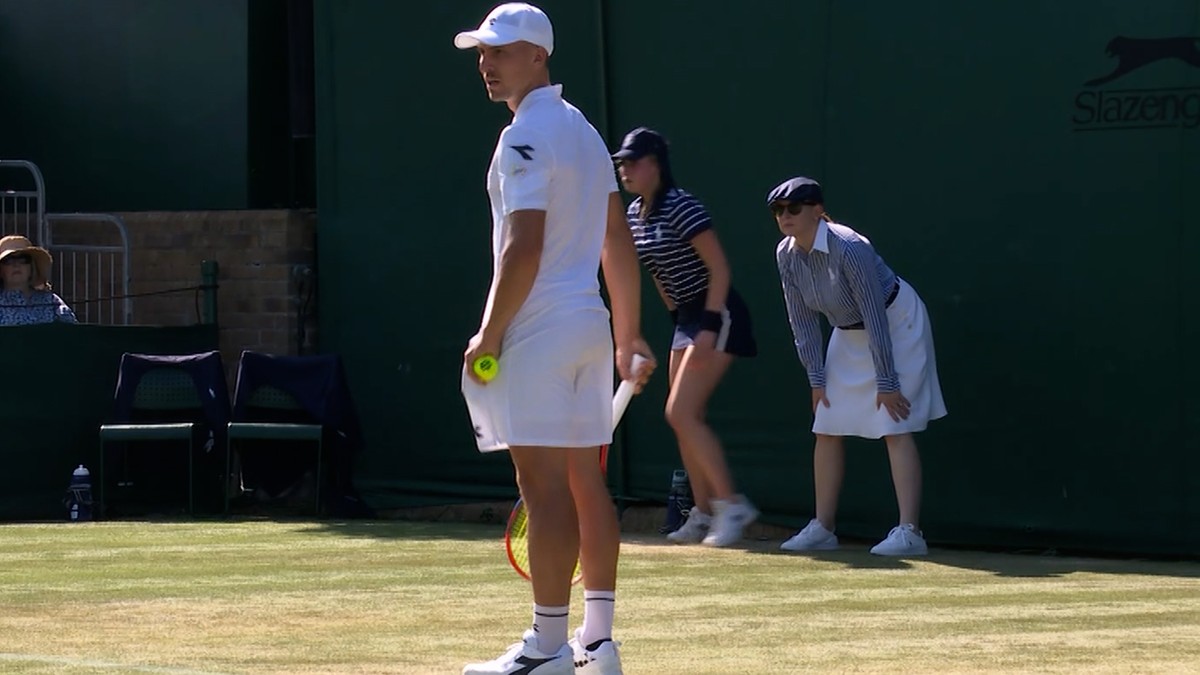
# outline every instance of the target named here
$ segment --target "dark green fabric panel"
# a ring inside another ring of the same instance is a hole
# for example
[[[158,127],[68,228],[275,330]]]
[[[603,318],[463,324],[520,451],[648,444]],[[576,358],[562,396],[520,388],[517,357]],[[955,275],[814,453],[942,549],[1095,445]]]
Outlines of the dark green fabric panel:
[[[1169,553],[1194,552],[1200,407],[1191,348],[1200,336],[1191,289],[1199,282],[1196,187],[1200,183],[1199,70],[1155,39],[1200,34],[1200,2],[1183,0],[937,5],[766,2],[738,14],[719,2],[605,2],[545,4],[560,36],[554,76],[615,144],[638,124],[658,128],[671,138],[676,177],[708,206],[754,319],[761,355],[736,364],[712,402],[710,421],[725,442],[738,484],[778,523],[801,524],[813,513],[808,385],[793,350],[772,255],[779,236],[762,202],[767,190],[784,178],[803,173],[823,181],[831,214],[868,235],[888,262],[921,292],[933,319],[941,378],[951,415],[919,436],[926,474],[923,524],[934,542],[980,546],[1081,548]],[[512,495],[512,476],[507,457],[475,455],[458,389],[459,357],[477,322],[490,270],[484,170],[506,112],[483,98],[471,56],[453,52],[452,33],[477,22],[491,3],[462,2],[404,11],[426,29],[411,40],[395,41],[387,29],[398,10],[384,3],[317,2],[323,348],[345,355],[370,438],[359,482],[380,507]],[[610,482],[622,495],[662,501],[679,458],[662,415],[666,378],[660,375],[631,406],[618,438]],[[884,444],[852,442],[839,531],[850,536],[881,537],[897,516]],[[670,335],[666,316],[647,276],[643,293],[645,333],[665,359]],[[1149,62],[1109,82],[1089,84],[1140,53]],[[1133,113],[1088,112],[1110,96],[1129,98]],[[402,87],[382,64],[409,64]]]
[[[1083,84],[1110,71],[1120,59],[1104,55],[1113,36],[1172,36],[1195,21],[1195,1],[1156,2],[1154,13],[1135,3],[1110,3],[1082,15],[1078,6],[1026,2],[986,5],[875,7],[835,4],[834,44],[870,44],[871,49],[835,49],[830,76],[827,193],[830,211],[870,236],[886,259],[922,293],[933,317],[941,376],[951,415],[921,438],[926,470],[925,527],[944,541],[979,544],[988,540],[979,530],[1000,531],[1007,538],[1086,543],[1115,548],[1187,548],[1200,540],[1179,526],[1197,482],[1185,469],[1179,403],[1187,387],[1178,365],[1186,362],[1177,321],[1180,283],[1197,250],[1177,247],[1184,208],[1180,169],[1200,160],[1179,141],[1194,132],[1175,129],[1092,128],[1077,123],[1079,98],[1100,91],[1200,85],[1200,71],[1180,63],[1156,63],[1108,84],[1090,87]],[[916,33],[895,30],[900,23],[921,27]]]
[[[0,0],[0,62],[4,70],[4,106],[0,106],[0,157],[33,161],[45,174],[48,210],[60,212],[271,208],[282,205],[289,175],[287,6],[279,0]]]
[[[1176,295],[1178,305],[1175,310],[1181,327],[1180,344],[1182,357],[1178,365],[1174,364],[1169,372],[1181,380],[1179,410],[1183,427],[1180,441],[1173,445],[1173,451],[1182,459],[1176,479],[1182,483],[1182,518],[1172,519],[1177,531],[1195,531],[1190,525],[1200,513],[1200,358],[1196,358],[1193,351],[1200,342],[1200,297],[1192,290],[1200,287],[1200,188],[1200,128],[1174,131],[1181,143],[1180,180],[1177,186],[1177,198],[1182,206],[1174,219],[1178,235],[1177,251],[1183,283]],[[1200,2],[1193,4],[1190,35],[1200,36]],[[1200,78],[1193,69],[1187,82],[1193,87],[1200,86]],[[1164,329],[1169,330],[1170,313],[1164,319]],[[1193,109],[1200,118],[1200,100]]]
[[[13,356],[6,368],[6,380],[12,385],[0,410],[0,427],[5,431],[0,453],[5,468],[0,473],[0,520],[66,518],[61,501],[74,468],[82,462],[96,475],[98,471],[99,426],[111,417],[120,358],[123,353],[182,354],[207,351],[217,348],[216,326],[168,327],[111,327],[88,325],[51,324],[0,329],[0,351]]]

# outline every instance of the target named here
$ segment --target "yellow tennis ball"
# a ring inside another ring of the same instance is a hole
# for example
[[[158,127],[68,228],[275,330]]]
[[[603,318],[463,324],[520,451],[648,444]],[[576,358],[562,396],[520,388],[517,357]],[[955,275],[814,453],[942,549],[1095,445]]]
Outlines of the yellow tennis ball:
[[[476,359],[472,366],[473,372],[483,381],[488,382],[495,378],[498,374],[498,363],[495,357],[491,355],[485,355]]]

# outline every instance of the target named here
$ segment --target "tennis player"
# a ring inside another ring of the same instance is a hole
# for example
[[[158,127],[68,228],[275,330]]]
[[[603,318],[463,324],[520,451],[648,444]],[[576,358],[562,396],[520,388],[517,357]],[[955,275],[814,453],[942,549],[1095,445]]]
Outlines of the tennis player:
[[[488,192],[492,208],[494,269],[480,328],[464,352],[463,392],[475,424],[480,451],[509,449],[528,516],[529,565],[534,599],[532,626],[519,641],[493,661],[466,665],[463,675],[612,675],[621,673],[620,657],[612,637],[619,530],[616,514],[600,467],[598,447],[612,440],[613,360],[623,379],[634,379],[630,362],[635,353],[654,358],[640,333],[640,281],[637,257],[604,141],[580,111],[562,98],[562,85],[551,85],[547,62],[554,49],[553,29],[546,13],[527,3],[507,3],[492,9],[477,29],[457,34],[456,47],[477,50],[479,70],[490,100],[507,104],[514,118],[500,134],[488,173]],[[571,578],[578,558],[584,571],[585,605],[583,625],[568,643],[568,612]],[[498,356],[498,376],[486,384],[470,368],[485,353]],[[601,298],[597,269],[602,267],[612,306],[611,318]],[[637,373],[643,383],[653,369],[647,366]]]

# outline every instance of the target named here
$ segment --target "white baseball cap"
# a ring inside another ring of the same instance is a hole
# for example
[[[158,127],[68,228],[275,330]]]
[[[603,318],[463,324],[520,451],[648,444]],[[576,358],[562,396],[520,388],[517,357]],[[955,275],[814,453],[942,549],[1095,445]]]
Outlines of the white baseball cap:
[[[454,38],[454,45],[460,49],[471,49],[481,44],[488,46],[501,46],[520,41],[525,41],[544,48],[548,54],[553,53],[553,31],[549,18],[541,9],[526,3],[514,2],[499,5],[490,12],[476,30],[460,32]]]

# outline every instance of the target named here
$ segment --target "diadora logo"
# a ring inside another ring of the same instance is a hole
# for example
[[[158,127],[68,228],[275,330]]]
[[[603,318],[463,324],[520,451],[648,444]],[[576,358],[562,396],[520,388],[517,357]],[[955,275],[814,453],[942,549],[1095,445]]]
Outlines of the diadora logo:
[[[527,145],[516,145],[510,146],[511,148],[520,154],[523,159],[530,161],[533,159],[532,154],[534,150],[533,146]]]
[[[1195,128],[1200,125],[1200,76],[1192,82],[1168,87],[1104,89],[1100,87],[1158,62],[1181,62],[1200,70],[1200,37],[1134,38],[1117,36],[1108,43],[1105,53],[1118,60],[1110,73],[1087,81],[1075,98],[1075,113],[1072,118],[1076,131],[1118,130],[1169,128]]]

